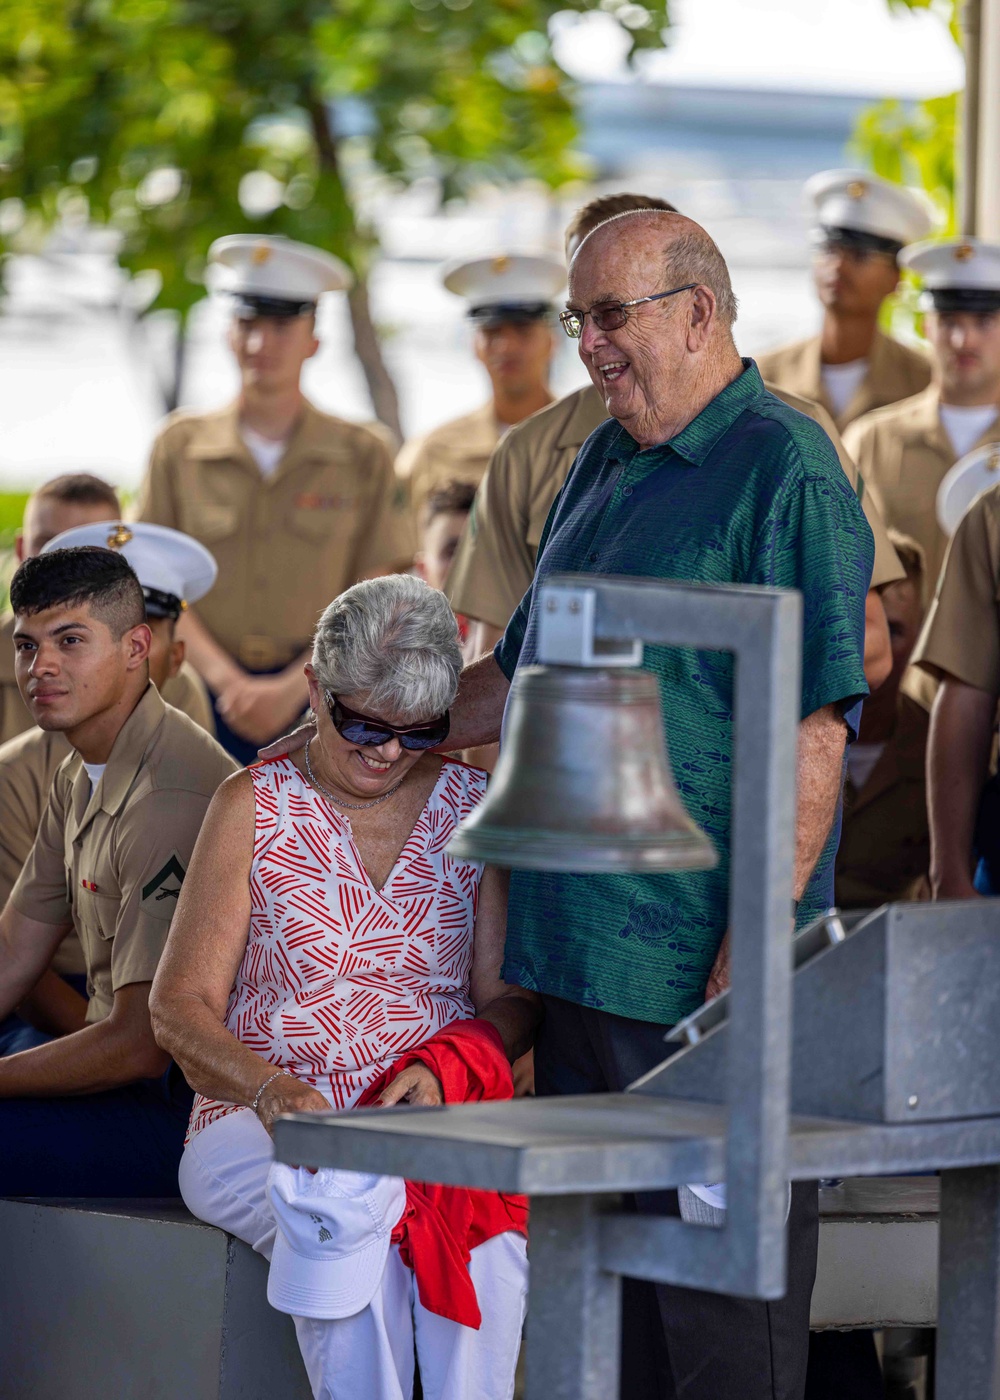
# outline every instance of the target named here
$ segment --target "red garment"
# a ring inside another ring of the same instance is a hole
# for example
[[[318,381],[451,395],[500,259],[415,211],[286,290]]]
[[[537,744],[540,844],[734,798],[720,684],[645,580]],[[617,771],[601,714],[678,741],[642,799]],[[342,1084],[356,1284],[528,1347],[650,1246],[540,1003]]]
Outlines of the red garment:
[[[391,1238],[400,1246],[401,1259],[415,1272],[420,1300],[426,1310],[478,1330],[482,1316],[468,1269],[472,1248],[510,1229],[527,1236],[528,1205],[525,1196],[407,1181],[405,1211]],[[446,1104],[491,1100],[510,1100],[513,1095],[512,1073],[497,1029],[483,1020],[456,1021],[435,1034],[424,1045],[403,1055],[366,1090],[356,1107],[370,1106],[401,1071],[417,1062],[426,1065],[441,1083]]]

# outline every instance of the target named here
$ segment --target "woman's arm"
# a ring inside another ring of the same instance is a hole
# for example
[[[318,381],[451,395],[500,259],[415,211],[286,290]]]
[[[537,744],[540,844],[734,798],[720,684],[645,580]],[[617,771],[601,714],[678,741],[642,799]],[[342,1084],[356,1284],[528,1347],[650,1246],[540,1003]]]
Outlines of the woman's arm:
[[[488,865],[482,874],[474,936],[473,960],[470,978],[470,995],[478,1017],[492,1024],[500,1034],[508,1058],[512,1063],[530,1049],[543,1013],[542,1000],[535,992],[503,982],[500,975],[506,935],[507,898],[509,872]]]
[[[254,802],[251,776],[245,771],[228,778],[217,791],[209,807],[183,885],[165,949],[150,994],[150,1012],[157,1043],[174,1057],[194,1090],[226,1102],[250,1106],[265,1080],[276,1073],[272,1064],[238,1041],[224,1025],[228,1001],[247,942],[251,908],[249,884],[254,835]],[[328,1110],[331,1106],[318,1091],[286,1074],[274,1080],[259,1103],[258,1114],[269,1132],[277,1113],[313,1109]]]

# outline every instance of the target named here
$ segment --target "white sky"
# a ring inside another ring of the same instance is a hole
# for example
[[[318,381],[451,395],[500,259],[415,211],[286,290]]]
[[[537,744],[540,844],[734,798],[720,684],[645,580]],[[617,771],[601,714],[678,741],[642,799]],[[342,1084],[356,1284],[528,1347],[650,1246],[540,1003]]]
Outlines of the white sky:
[[[858,93],[889,97],[925,97],[956,90],[963,82],[962,60],[943,21],[934,12],[891,13],[886,0],[672,0],[669,50],[641,59],[649,77],[674,84],[697,84]],[[561,53],[580,77],[595,80],[615,76],[609,69],[615,47],[612,23],[595,13],[563,38]]]

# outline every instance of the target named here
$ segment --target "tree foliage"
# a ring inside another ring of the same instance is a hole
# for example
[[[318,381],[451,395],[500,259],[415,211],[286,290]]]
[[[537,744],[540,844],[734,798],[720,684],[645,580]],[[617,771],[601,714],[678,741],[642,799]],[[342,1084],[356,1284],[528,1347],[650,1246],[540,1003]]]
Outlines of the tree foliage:
[[[0,232],[8,247],[37,246],[51,228],[97,221],[120,235],[122,264],[133,272],[149,270],[163,279],[157,304],[184,314],[201,295],[205,253],[215,236],[248,228],[300,238],[335,252],[352,266],[361,281],[353,305],[356,334],[367,313],[365,278],[376,244],[363,212],[371,192],[432,176],[447,199],[477,183],[535,176],[554,188],[583,173],[574,149],[573,84],[556,60],[549,30],[553,15],[602,9],[628,34],[632,52],[661,44],[669,0],[341,0],[5,0],[0,9]]]

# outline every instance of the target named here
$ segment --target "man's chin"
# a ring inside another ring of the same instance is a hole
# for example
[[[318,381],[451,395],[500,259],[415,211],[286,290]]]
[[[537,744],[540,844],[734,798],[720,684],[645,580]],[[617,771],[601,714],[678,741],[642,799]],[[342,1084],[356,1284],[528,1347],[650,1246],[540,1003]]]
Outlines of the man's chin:
[[[47,732],[65,732],[75,727],[77,722],[77,717],[50,706],[43,707],[29,706],[33,718],[37,727]]]

